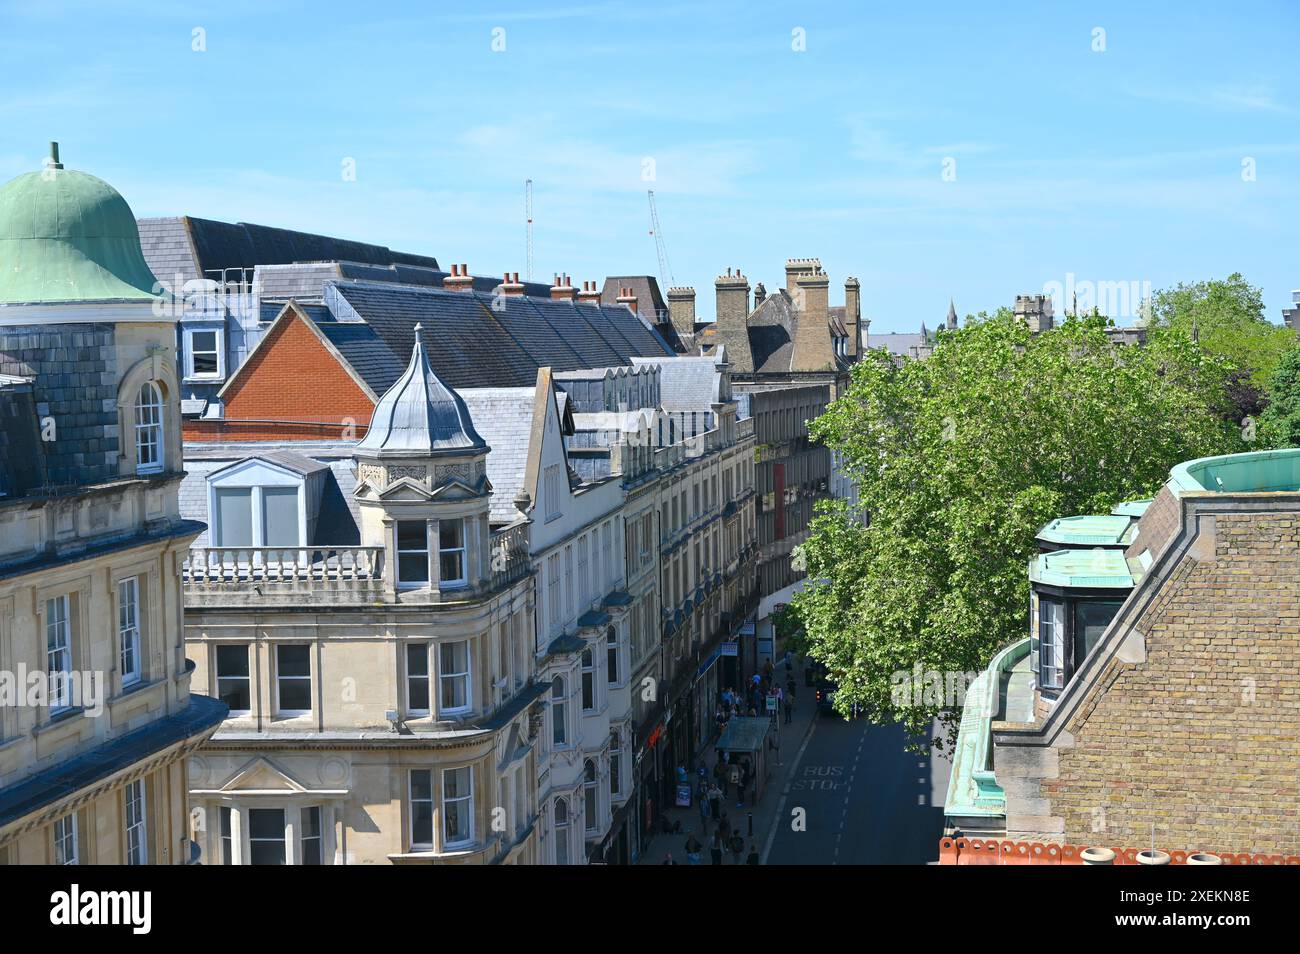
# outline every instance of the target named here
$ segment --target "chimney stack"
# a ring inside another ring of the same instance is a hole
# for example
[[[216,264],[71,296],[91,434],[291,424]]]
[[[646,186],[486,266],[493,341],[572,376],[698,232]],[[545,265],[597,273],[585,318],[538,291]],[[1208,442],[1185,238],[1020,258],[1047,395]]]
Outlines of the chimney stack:
[[[553,285],[550,290],[550,296],[552,300],[561,301],[573,301],[576,295],[576,289],[571,285],[570,277],[566,274],[557,274]]]
[[[737,268],[732,275],[732,269],[728,267],[726,276],[719,276],[715,281],[716,311],[716,320],[719,330],[725,326],[744,332],[745,324],[749,314],[749,296],[750,286],[747,279]]]
[[[860,348],[860,323],[861,319],[860,298],[860,283],[856,277],[848,277],[845,282],[845,316],[844,323],[848,338],[847,345],[847,355],[851,358],[858,356]]]
[[[620,288],[620,292],[616,301],[617,304],[626,305],[634,314],[638,312],[638,302],[637,297],[633,289],[629,287]]]
[[[524,295],[525,290],[525,285],[519,281],[519,276],[518,272],[511,273],[506,272],[502,284],[499,286],[499,290],[502,295],[515,297]]]
[[[798,286],[800,278],[815,276],[822,272],[820,259],[813,258],[809,259],[788,259],[785,266],[786,280],[785,290],[794,299],[797,295]]]
[[[763,282],[759,282],[754,288],[753,307],[756,311],[765,300],[767,295]]]
[[[599,307],[602,292],[596,287],[596,282],[594,281],[584,281],[582,289],[577,294],[577,302]]]
[[[671,323],[678,336],[693,335],[695,331],[696,315],[696,293],[694,287],[670,287],[667,292],[669,314]]]
[[[835,356],[829,324],[828,303],[829,280],[817,259],[788,260],[786,268],[788,276],[793,276],[796,287],[792,295],[797,309],[791,370],[802,371],[819,371],[835,367]]]
[[[473,289],[473,278],[468,274],[467,264],[451,264],[451,274],[443,278],[443,288],[452,291],[468,291]]]
[[[1033,333],[1037,333],[1049,330],[1053,327],[1053,305],[1050,297],[1042,294],[1035,295],[1017,295],[1014,308],[1014,313],[1017,320],[1025,323]]]

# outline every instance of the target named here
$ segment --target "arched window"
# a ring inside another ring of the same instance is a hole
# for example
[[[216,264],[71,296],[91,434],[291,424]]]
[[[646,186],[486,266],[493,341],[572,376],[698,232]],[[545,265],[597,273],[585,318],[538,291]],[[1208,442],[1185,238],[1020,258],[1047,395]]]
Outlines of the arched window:
[[[570,822],[568,801],[563,798],[557,798],[554,803],[553,809],[554,825],[554,845],[555,865],[569,865]]]
[[[134,412],[136,473],[151,473],[163,471],[164,461],[163,402],[161,391],[154,381],[146,381],[141,386],[136,397]]]
[[[567,742],[566,707],[566,690],[564,678],[557,675],[553,680],[551,688],[552,741],[554,746],[564,746]]]
[[[598,794],[598,775],[595,760],[587,759],[584,764],[584,792],[585,826],[587,831],[599,831]]]

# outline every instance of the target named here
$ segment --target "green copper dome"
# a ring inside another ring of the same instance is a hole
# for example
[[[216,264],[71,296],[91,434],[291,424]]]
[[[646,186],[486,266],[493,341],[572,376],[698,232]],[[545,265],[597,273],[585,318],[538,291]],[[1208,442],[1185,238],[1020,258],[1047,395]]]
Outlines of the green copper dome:
[[[57,144],[51,144],[52,156],[42,171],[20,175],[0,187],[0,305],[98,301],[153,301],[156,281],[143,256],[135,216],[121,195],[103,180],[85,173],[64,169],[58,158]]]

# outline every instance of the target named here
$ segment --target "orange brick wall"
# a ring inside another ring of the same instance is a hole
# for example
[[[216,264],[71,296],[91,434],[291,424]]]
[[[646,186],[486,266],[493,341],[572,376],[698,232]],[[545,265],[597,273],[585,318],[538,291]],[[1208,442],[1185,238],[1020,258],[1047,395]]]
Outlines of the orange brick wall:
[[[362,436],[373,412],[373,402],[300,316],[289,312],[246,362],[225,398],[225,421],[186,421],[183,437],[189,440],[240,440],[259,441],[321,439]],[[295,423],[266,425],[259,422],[269,420]]]

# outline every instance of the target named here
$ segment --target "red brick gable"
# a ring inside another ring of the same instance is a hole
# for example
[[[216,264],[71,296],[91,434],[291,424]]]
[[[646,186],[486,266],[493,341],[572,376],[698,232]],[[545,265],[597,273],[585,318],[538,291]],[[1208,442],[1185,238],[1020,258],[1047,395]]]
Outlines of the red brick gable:
[[[188,440],[260,441],[347,438],[363,436],[375,404],[337,355],[326,344],[303,316],[290,306],[273,325],[257,348],[252,352],[223,391],[224,420],[186,420],[183,437]]]

